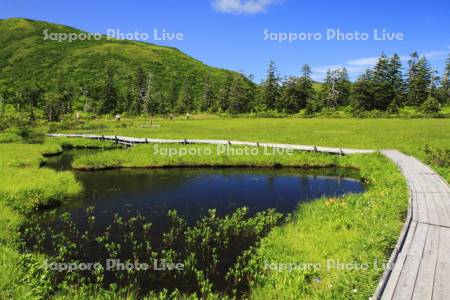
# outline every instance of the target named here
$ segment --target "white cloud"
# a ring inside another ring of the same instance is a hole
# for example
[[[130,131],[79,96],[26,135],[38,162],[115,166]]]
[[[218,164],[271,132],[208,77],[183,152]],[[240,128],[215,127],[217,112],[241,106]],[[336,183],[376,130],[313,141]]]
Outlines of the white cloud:
[[[346,63],[350,65],[361,66],[371,66],[375,65],[378,61],[379,57],[367,57],[369,58],[364,58],[352,60],[351,60]],[[419,56],[424,56],[428,58],[429,59],[442,59],[447,57],[448,53],[448,51],[438,50],[434,51],[431,51],[423,53],[420,53]],[[400,58],[403,61],[408,61],[410,57],[409,55],[401,55]]]
[[[319,74],[312,74],[311,77],[314,81],[318,81],[319,82],[323,80],[324,76]]]
[[[326,65],[328,66],[313,67],[312,70],[313,73],[324,74],[329,70],[334,70],[342,68],[342,65]]]
[[[235,14],[254,14],[265,11],[266,7],[270,5],[275,4],[281,2],[278,0],[213,0],[212,5],[214,9],[220,12],[230,13]]]
[[[432,51],[424,53],[422,55],[429,59],[439,59],[446,58],[449,52],[445,51],[437,50],[439,51]]]
[[[350,76],[351,77],[355,78],[362,73],[367,69],[375,65],[380,57],[366,57],[368,58],[363,58],[351,60],[347,61],[345,64],[339,65],[331,65],[315,67],[312,68],[313,73],[312,78],[315,80],[323,80],[328,70],[332,70],[339,69],[344,67],[347,69]],[[419,56],[424,56],[430,60],[439,60],[444,59],[448,57],[449,52],[444,50],[437,50],[421,53],[419,53]],[[401,61],[406,62],[410,59],[410,55],[400,55]],[[447,47],[450,49],[450,46]]]
[[[352,60],[348,61],[347,63],[351,65],[362,66],[368,66],[375,65],[377,62],[379,58],[380,57],[370,57],[368,58],[364,58]]]
[[[368,68],[371,66],[365,65],[353,65],[347,64],[345,65],[331,65],[315,67],[312,68],[312,78],[317,81],[323,81],[325,77],[328,70],[332,70],[341,69],[345,67],[347,70],[349,74],[350,78],[356,78],[361,74]]]
[[[368,66],[360,66],[342,65],[327,65],[329,66],[324,66],[316,67],[312,68],[312,72],[317,76],[324,75],[326,74],[328,70],[334,70],[341,69],[345,67],[347,70],[349,74],[358,74],[363,72],[367,67]]]

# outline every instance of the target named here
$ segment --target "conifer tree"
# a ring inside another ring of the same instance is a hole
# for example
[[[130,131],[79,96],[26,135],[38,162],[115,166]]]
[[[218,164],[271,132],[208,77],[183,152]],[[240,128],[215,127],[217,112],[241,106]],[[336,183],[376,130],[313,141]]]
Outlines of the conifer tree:
[[[228,111],[233,114],[242,113],[246,112],[248,108],[248,94],[245,89],[243,85],[243,81],[240,77],[236,76],[233,80],[230,90],[229,97],[229,104]]]
[[[211,74],[207,74],[205,78],[204,88],[202,97],[201,106],[201,110],[204,111],[211,109],[215,100],[214,97],[214,93],[211,82],[210,75]]]
[[[339,105],[347,105],[349,102],[351,88],[351,84],[347,68],[344,67],[338,71],[337,84],[337,88],[339,92]]]
[[[229,101],[231,90],[231,86],[233,82],[233,79],[231,75],[227,75],[225,82],[221,88],[219,92],[217,107],[215,110],[223,112],[227,111],[229,107]]]
[[[389,61],[389,81],[390,89],[392,93],[392,100],[387,109],[392,112],[397,112],[400,107],[403,106],[406,99],[406,86],[402,71],[402,65],[400,56],[398,54],[394,54]]]
[[[194,98],[193,94],[192,85],[188,83],[190,82],[189,78],[185,78],[184,82],[179,94],[177,108],[178,112],[183,113],[189,113],[193,111],[194,109]]]
[[[267,77],[263,85],[263,93],[262,97],[263,97],[262,101],[264,105],[265,105],[267,109],[275,109],[278,99],[280,95],[280,80],[274,61],[270,61],[267,73]]]
[[[288,113],[295,113],[299,111],[300,107],[300,102],[301,92],[299,88],[300,87],[298,83],[298,78],[291,76],[284,81],[281,91],[280,99],[278,107],[279,110],[282,110]]]
[[[313,81],[311,77],[312,71],[311,72],[311,67],[309,65],[305,64],[302,68],[302,75],[299,79],[299,86],[301,93],[300,98],[299,109],[301,109],[306,108],[307,104],[311,101],[313,101],[315,95],[315,91],[313,85]]]
[[[171,112],[177,109],[177,103],[179,96],[180,86],[179,88],[178,78],[173,78],[171,86],[170,91],[166,99],[167,105],[166,103],[166,107],[167,111]]]
[[[157,105],[158,105],[157,101],[157,97],[154,97],[155,92],[153,90],[153,84],[154,86],[153,79],[153,75],[149,72],[146,78],[147,80],[146,84],[143,99],[143,104],[142,109],[143,107],[143,112],[147,114],[153,114],[157,112]]]
[[[383,52],[374,68],[373,75],[373,94],[374,96],[373,109],[377,109],[385,112],[389,106],[391,110],[396,110],[400,100],[402,86],[401,69],[401,64],[398,56],[394,55],[392,58],[388,58]],[[394,102],[394,106],[390,105]]]
[[[373,77],[373,70],[368,69],[357,79],[352,88],[351,104],[354,111],[365,111],[374,109],[374,100]]]
[[[136,93],[134,107],[134,112],[136,115],[140,115],[143,109],[144,97],[145,97],[146,89],[146,76],[142,68],[138,67],[136,71],[135,77],[136,85],[135,91]]]
[[[417,52],[412,53],[409,61],[408,80],[408,104],[415,106],[419,106],[426,100],[427,100],[430,93],[431,81],[431,71],[427,60],[424,56],[419,58]]]
[[[450,104],[450,53],[447,59],[446,64],[440,84],[439,98],[441,103],[446,104]]]
[[[112,67],[108,66],[106,70],[106,79],[104,88],[103,93],[103,102],[101,110],[101,114],[116,113],[117,105],[117,93],[114,84],[114,75]]]

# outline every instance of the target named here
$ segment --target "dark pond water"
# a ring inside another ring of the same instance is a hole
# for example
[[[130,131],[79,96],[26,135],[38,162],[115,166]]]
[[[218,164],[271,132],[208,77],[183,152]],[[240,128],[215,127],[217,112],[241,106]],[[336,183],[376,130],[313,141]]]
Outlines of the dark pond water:
[[[43,252],[61,262],[103,262],[109,258],[133,261],[164,261],[183,262],[183,271],[140,272],[105,271],[100,279],[88,272],[79,272],[77,276],[106,287],[112,283],[122,287],[133,283],[138,295],[143,295],[149,291],[159,291],[163,288],[170,290],[177,289],[189,293],[199,292],[203,280],[197,276],[199,271],[203,272],[215,291],[227,295],[234,291],[243,295],[248,289],[249,278],[260,270],[250,268],[238,276],[232,272],[233,268],[239,270],[247,266],[250,256],[239,259],[241,254],[252,247],[283,219],[278,213],[286,214],[294,211],[298,204],[322,197],[338,197],[348,193],[360,193],[365,190],[357,171],[346,169],[329,169],[309,170],[285,168],[169,168],[165,169],[130,169],[87,172],[75,172],[76,177],[84,187],[84,193],[79,199],[66,203],[55,209],[45,212],[40,211],[31,216],[22,230],[25,251]],[[95,151],[74,150],[48,159],[46,167],[61,171],[71,169],[70,164],[76,155],[92,155]],[[223,216],[237,215],[236,210],[242,207],[248,207],[248,213],[243,218],[237,217],[224,221]],[[177,219],[168,215],[170,210],[177,210]],[[209,209],[216,209],[215,217],[209,217]],[[58,280],[64,280],[65,273],[58,273]],[[276,209],[268,213],[267,209]]]
[[[75,172],[76,178],[84,185],[84,193],[81,199],[66,204],[57,209],[57,213],[70,212],[75,220],[84,213],[86,206],[95,206],[94,215],[107,226],[114,214],[127,215],[142,214],[156,220],[160,214],[166,215],[168,210],[174,209],[191,224],[213,207],[220,216],[231,213],[238,207],[248,207],[251,214],[271,208],[283,213],[292,212],[299,203],[322,197],[338,197],[348,193],[362,193],[365,187],[358,179],[359,174],[357,170],[332,168],[307,170],[295,168],[169,168],[167,169],[130,169],[84,172]],[[73,150],[48,159],[47,167],[59,170],[70,170],[74,155],[90,155],[96,152],[89,150]]]

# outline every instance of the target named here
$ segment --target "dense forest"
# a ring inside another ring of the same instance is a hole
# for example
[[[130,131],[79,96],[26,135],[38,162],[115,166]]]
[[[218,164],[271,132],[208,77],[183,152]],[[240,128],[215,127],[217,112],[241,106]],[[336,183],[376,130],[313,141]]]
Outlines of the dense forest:
[[[252,77],[225,70],[209,67],[175,49],[140,42],[112,40],[105,37],[100,40],[64,42],[42,40],[42,31],[51,29],[55,32],[83,32],[69,27],[24,19],[0,20],[0,114],[5,114],[5,108],[28,114],[31,119],[41,116],[51,121],[59,120],[61,116],[77,111],[81,111],[98,115],[120,113],[135,115],[166,115],[172,113],[207,112],[237,114],[269,112],[273,113],[314,115],[324,111],[350,111],[353,115],[375,111],[395,114],[403,107],[412,107],[428,114],[438,113],[443,106],[450,104],[450,55],[441,74],[431,68],[427,59],[414,51],[404,67],[399,55],[387,56],[382,54],[374,67],[367,70],[352,83],[345,68],[328,71],[323,83],[319,84],[311,79],[311,66],[303,65],[298,76],[280,77],[274,62],[270,62],[265,80],[259,84],[253,83]]]

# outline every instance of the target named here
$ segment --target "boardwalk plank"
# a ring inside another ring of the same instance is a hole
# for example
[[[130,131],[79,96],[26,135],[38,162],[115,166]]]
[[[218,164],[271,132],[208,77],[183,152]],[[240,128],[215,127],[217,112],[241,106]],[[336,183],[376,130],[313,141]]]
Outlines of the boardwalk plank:
[[[417,300],[431,300],[433,293],[434,280],[436,265],[436,257],[429,257],[427,258],[421,259],[418,273],[412,297],[412,299]]]
[[[440,227],[439,230],[439,241],[438,260],[436,268],[435,280],[434,287],[433,295],[433,299],[448,299],[450,295],[450,251],[449,253],[450,245],[450,228]]]
[[[438,261],[436,268],[436,272],[434,282],[433,296],[432,299],[435,300],[448,300],[450,296],[450,261]]]
[[[403,268],[406,257],[406,255],[400,253],[394,265],[388,281],[381,297],[381,299],[385,300],[392,299],[402,270]]]
[[[410,256],[416,257],[420,259],[422,257],[425,247],[426,239],[429,227],[431,226],[422,223],[418,223],[412,242],[407,254]]]
[[[450,201],[447,200],[443,194],[437,193],[432,193],[434,194],[429,194],[429,196],[432,202],[433,202],[436,209],[438,225],[448,227],[450,227]]]
[[[416,203],[417,201],[417,209],[418,221],[424,223],[429,223],[429,219],[428,206],[425,201],[425,194],[423,193],[413,193],[413,198],[414,196]]]
[[[437,259],[438,255],[440,236],[440,228],[439,226],[435,226],[429,225],[428,228],[428,232],[422,257],[425,258],[432,258]]]
[[[428,209],[428,221],[427,223],[435,225],[440,225],[440,219],[439,214],[440,214],[436,205],[433,195],[435,193],[423,193],[424,197],[423,201],[424,201]]]
[[[411,299],[414,289],[419,268],[420,264],[421,258],[407,255],[399,279],[392,299],[397,299],[402,300],[407,299]]]

